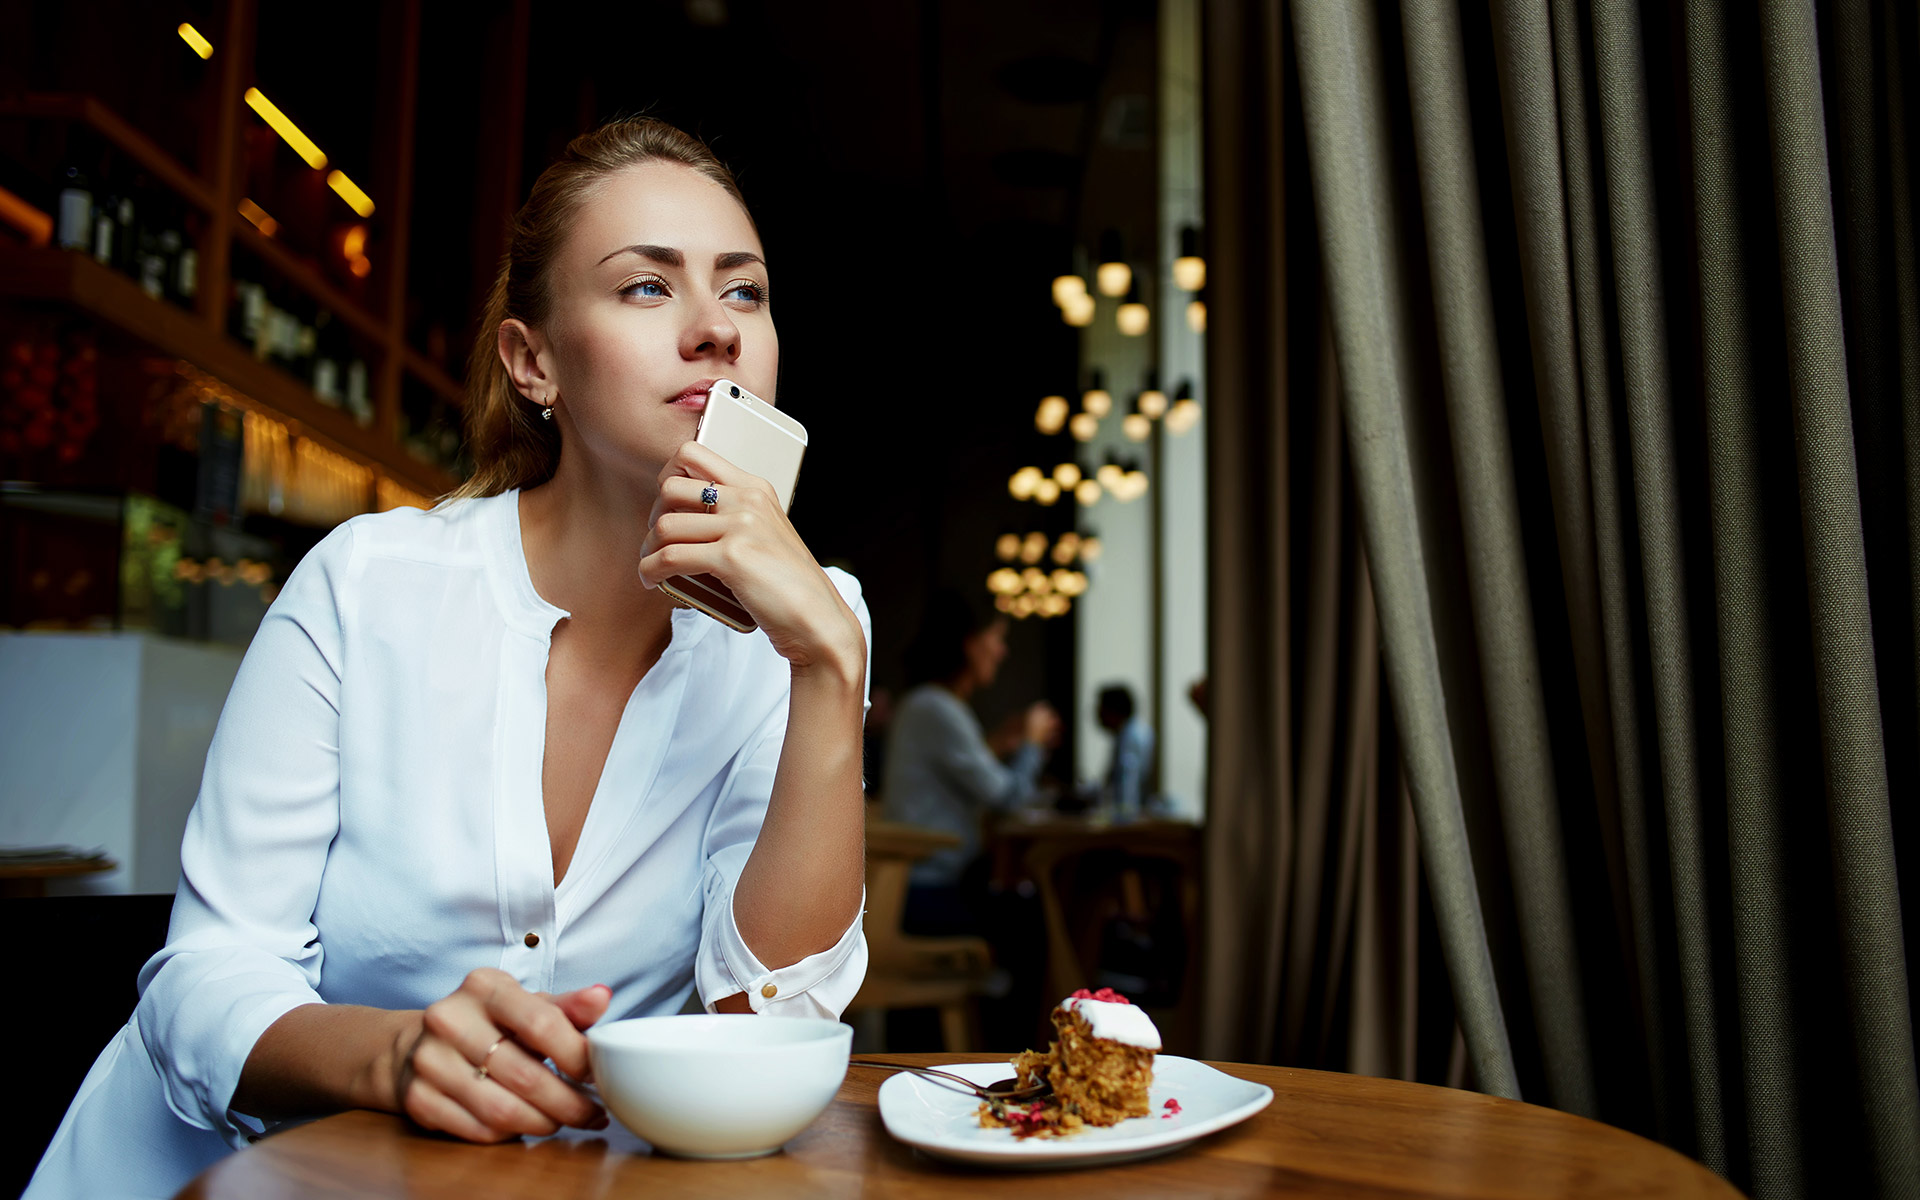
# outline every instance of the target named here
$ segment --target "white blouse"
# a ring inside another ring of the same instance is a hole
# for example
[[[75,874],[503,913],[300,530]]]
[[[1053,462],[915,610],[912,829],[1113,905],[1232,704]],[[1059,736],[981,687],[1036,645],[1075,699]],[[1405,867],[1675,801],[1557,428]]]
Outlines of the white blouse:
[[[762,633],[739,634],[694,611],[673,612],[670,644],[628,700],[570,865],[556,888],[542,798],[547,662],[553,626],[569,615],[534,592],[521,543],[517,491],[495,497],[359,517],[334,530],[298,566],[261,624],[227,699],[186,832],[168,945],[140,971],[141,998],[131,1021],[94,1065],[44,1156],[27,1196],[171,1195],[206,1165],[260,1130],[260,1122],[227,1110],[245,1060],[260,1035],[285,1012],[313,1001],[417,1009],[451,993],[474,967],[496,965],[533,991],[561,992],[603,982],[614,990],[608,1018],[677,1012],[693,990],[707,1007],[739,991],[760,1014],[837,1018],[863,981],[867,954],[858,916],[833,948],[776,971],[758,962],[733,923],[732,890],[763,823],[786,730],[791,672]],[[869,638],[869,615],[853,577],[829,571]]]

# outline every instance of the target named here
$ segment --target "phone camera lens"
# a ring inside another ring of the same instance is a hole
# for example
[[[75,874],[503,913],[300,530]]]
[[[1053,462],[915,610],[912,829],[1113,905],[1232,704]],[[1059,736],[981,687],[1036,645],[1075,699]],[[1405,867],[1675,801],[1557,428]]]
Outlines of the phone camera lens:
[[[738,398],[740,395],[740,390],[737,385],[730,387],[730,393],[733,398]]]

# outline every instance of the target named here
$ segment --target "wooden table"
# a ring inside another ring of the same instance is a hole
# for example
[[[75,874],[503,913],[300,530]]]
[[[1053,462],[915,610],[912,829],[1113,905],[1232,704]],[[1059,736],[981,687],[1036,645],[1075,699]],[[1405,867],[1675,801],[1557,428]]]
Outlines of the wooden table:
[[[75,856],[56,860],[0,864],[0,898],[30,898],[46,896],[47,881],[54,879],[70,878],[116,870],[119,864],[113,859],[101,856]]]
[[[882,1072],[852,1069],[832,1106],[780,1154],[741,1162],[695,1162],[654,1156],[616,1125],[605,1133],[486,1148],[422,1136],[394,1116],[352,1111],[278,1134],[213,1166],[180,1194],[192,1198],[414,1197],[471,1199],[596,1197],[974,1197],[1075,1196],[1122,1197],[1284,1195],[1295,1200],[1415,1200],[1428,1197],[1518,1200],[1542,1197],[1735,1198],[1739,1193],[1699,1164],[1636,1135],[1557,1111],[1462,1091],[1315,1071],[1216,1063],[1224,1071],[1274,1088],[1274,1103],[1250,1120],[1163,1157],[1114,1167],[1054,1172],[992,1172],[949,1165],[922,1155],[886,1135],[875,1101]],[[983,1060],[981,1055],[923,1054],[888,1056],[914,1065]]]

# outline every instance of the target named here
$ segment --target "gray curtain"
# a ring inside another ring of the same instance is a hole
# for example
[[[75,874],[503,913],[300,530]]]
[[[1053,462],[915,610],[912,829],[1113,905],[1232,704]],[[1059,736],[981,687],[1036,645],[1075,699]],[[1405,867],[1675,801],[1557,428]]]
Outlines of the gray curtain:
[[[1450,1058],[1474,1086],[1634,1127],[1680,1148],[1759,1196],[1920,1194],[1920,1120],[1907,949],[1914,934],[1920,576],[1920,286],[1915,282],[1914,137],[1920,15],[1907,0],[1632,3],[1627,0],[1207,0],[1206,31],[1213,706],[1205,1052],[1446,1081]]]

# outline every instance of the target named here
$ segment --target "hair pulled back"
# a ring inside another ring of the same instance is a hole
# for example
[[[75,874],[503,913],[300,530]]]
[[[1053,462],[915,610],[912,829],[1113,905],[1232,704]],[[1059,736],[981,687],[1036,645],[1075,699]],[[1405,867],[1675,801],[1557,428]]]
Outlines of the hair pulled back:
[[[474,472],[451,496],[484,497],[545,482],[555,472],[562,448],[557,423],[542,419],[536,406],[519,393],[497,351],[499,325],[511,317],[538,328],[551,315],[551,273],[577,211],[607,178],[627,169],[657,160],[684,164],[720,186],[745,209],[745,201],[731,172],[702,141],[665,122],[649,117],[617,119],[572,140],[558,161],[545,169],[509,225],[507,246],[483,311],[468,368],[465,421]]]

